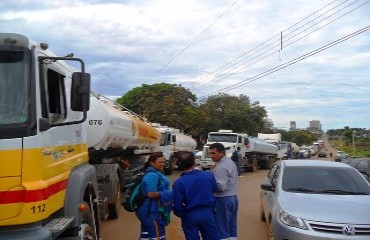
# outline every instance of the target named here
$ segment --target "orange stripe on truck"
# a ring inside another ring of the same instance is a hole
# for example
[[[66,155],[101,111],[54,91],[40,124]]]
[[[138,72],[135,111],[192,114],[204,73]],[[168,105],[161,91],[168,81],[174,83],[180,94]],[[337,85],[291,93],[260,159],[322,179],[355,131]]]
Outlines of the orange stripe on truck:
[[[35,190],[28,190],[8,191],[4,191],[0,192],[0,204],[23,203],[21,202],[28,203],[35,202],[45,200],[49,198],[51,196],[57,193],[66,189],[68,181],[68,179],[67,179],[60,181],[51,185],[46,188]]]

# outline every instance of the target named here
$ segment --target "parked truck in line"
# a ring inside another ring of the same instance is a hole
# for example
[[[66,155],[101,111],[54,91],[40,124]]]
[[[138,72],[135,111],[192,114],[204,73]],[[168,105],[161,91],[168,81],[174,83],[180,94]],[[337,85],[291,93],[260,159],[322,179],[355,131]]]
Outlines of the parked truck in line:
[[[281,137],[281,133],[268,134],[262,133],[258,133],[257,138],[265,140],[266,142],[273,143],[278,143],[282,141]]]
[[[239,147],[243,158],[242,168],[249,171],[254,171],[258,168],[269,169],[276,160],[278,147],[275,145],[267,142],[260,139],[249,136],[243,133],[235,133],[230,130],[220,130],[217,132],[209,132],[207,142],[203,148],[202,155],[200,162],[200,167],[205,170],[213,168],[215,164],[212,160],[208,155],[208,151],[210,144],[218,142],[223,144],[225,148],[225,152],[227,157],[231,158],[232,153]]]
[[[136,171],[140,171],[142,164],[150,153],[157,151],[161,141],[161,135],[159,131],[137,115],[103,99],[90,91],[90,75],[86,73],[83,60],[69,56],[59,57],[52,53],[46,43],[37,43],[22,35],[11,33],[0,33],[0,239],[14,240],[19,239],[27,240],[76,239],[99,239],[100,219],[117,218],[120,192],[119,169],[118,161],[124,156],[130,160],[130,169],[133,177]],[[80,71],[76,71],[71,65],[79,65]]]
[[[171,175],[175,165],[177,166],[179,170],[183,170],[181,166],[178,162],[178,155],[184,152],[194,152],[196,148],[197,144],[195,140],[190,136],[183,133],[178,129],[166,126],[163,126],[158,123],[152,123],[152,126],[159,130],[162,135],[161,142],[159,148],[160,151],[163,152],[166,162],[164,172],[167,175]]]
[[[294,156],[297,156],[299,152],[299,148],[296,143],[287,141],[283,141],[281,138],[281,134],[279,133],[270,134],[258,133],[258,138],[270,143],[274,144],[278,146],[278,150],[277,159],[292,159],[296,157]]]

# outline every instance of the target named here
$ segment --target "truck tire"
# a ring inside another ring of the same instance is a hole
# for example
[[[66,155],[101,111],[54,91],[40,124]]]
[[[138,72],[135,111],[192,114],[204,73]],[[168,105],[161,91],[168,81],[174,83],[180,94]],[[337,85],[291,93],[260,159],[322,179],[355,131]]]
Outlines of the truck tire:
[[[119,208],[121,201],[120,203],[121,197],[121,190],[119,178],[116,183],[117,187],[116,190],[117,194],[116,201],[117,202],[108,204],[108,219],[117,219],[119,216]]]
[[[263,159],[265,160],[260,160],[259,164],[259,168],[261,169],[268,170],[270,166],[270,160],[268,159]]]

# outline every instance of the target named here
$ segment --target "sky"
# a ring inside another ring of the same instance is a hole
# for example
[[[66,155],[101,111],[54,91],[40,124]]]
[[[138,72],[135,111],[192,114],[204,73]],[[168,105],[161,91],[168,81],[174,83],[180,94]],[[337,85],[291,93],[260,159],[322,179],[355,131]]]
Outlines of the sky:
[[[85,61],[86,71],[91,74],[92,90],[114,99],[143,84],[166,83],[181,85],[194,93],[200,102],[209,96],[224,93],[237,96],[243,94],[250,97],[251,101],[264,106],[275,127],[288,130],[290,121],[295,121],[298,128],[308,128],[310,120],[320,120],[323,130],[349,128],[370,128],[370,0],[210,0],[70,0],[20,0],[16,1],[2,0],[0,4],[0,32],[12,32],[25,35],[35,41],[48,43],[51,51],[61,56],[71,53]]]

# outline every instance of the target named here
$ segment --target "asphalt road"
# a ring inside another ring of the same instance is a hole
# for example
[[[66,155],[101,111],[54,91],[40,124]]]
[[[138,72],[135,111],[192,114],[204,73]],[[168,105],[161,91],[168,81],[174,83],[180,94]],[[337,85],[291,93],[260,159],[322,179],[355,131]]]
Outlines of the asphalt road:
[[[267,170],[259,170],[252,173],[243,172],[243,178],[239,178],[239,190],[238,195],[239,201],[238,224],[238,239],[245,240],[266,240],[266,223],[259,220],[259,195],[260,185],[267,173]],[[134,213],[130,213],[121,208],[119,218],[115,220],[102,221],[101,237],[105,240],[137,240],[140,232],[140,223]],[[172,215],[170,224],[167,228],[167,240],[185,240],[185,238],[182,231],[180,219],[173,215]],[[174,172],[170,177],[172,182],[179,177],[181,172]]]

